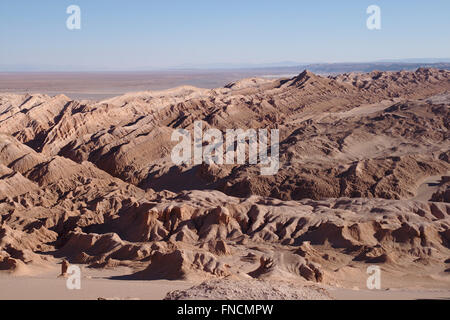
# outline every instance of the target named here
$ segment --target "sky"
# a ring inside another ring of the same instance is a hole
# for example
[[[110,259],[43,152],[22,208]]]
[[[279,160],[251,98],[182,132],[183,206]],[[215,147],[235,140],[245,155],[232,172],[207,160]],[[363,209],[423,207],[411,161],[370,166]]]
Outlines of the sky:
[[[261,0],[166,0],[162,1],[146,0],[41,0],[37,1],[13,0],[0,0],[0,69],[97,70],[136,70],[178,67],[226,65],[247,65],[286,62],[308,63],[331,62],[359,62],[386,59],[431,58],[450,58],[450,0],[420,0],[347,0],[343,1]],[[81,10],[81,30],[69,30],[66,26],[67,15],[66,10],[69,5],[78,5]],[[365,24],[369,15],[365,12],[369,5],[378,5],[381,9],[381,30],[369,30]]]

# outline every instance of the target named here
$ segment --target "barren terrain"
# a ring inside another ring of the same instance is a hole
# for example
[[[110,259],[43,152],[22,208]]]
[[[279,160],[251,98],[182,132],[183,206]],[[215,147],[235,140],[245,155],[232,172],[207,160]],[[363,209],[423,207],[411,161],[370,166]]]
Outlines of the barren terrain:
[[[354,297],[349,291],[332,294],[337,290],[365,289],[368,265],[377,265],[382,269],[382,290],[397,290],[396,298],[427,297],[410,293],[430,289],[433,297],[450,297],[450,71],[422,68],[415,71],[354,73],[325,77],[306,71],[292,78],[275,79],[251,78],[231,83],[221,88],[207,89],[185,86],[168,90],[134,92],[100,101],[74,100],[62,95],[0,93],[0,285],[14,278],[58,276],[61,261],[82,265],[86,272],[99,272],[105,278],[132,286],[139,283],[174,283],[173,289],[192,289],[170,293],[168,298],[264,298],[260,292],[269,292],[266,298],[316,299]],[[280,130],[280,170],[274,176],[260,176],[259,165],[173,165],[170,154],[175,143],[170,139],[175,129],[192,130],[195,121],[202,121],[204,129],[257,129],[276,128]],[[162,294],[151,296],[143,294],[136,298],[163,298],[169,289]],[[122,293],[113,291],[107,298],[126,298]],[[240,287],[240,291],[233,293],[230,287]]]

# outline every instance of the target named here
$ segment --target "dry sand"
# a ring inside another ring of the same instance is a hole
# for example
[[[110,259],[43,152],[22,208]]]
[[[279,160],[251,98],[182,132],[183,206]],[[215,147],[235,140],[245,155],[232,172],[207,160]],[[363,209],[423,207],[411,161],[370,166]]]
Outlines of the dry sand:
[[[205,290],[191,290],[192,287],[197,287],[199,283],[188,281],[175,281],[163,280],[143,281],[111,280],[107,277],[121,273],[116,271],[100,271],[94,272],[90,271],[88,276],[82,277],[81,290],[68,290],[66,286],[66,279],[57,277],[56,273],[48,273],[33,277],[27,276],[17,277],[4,275],[0,275],[0,300],[32,300],[36,299],[49,300],[95,300],[100,299],[123,300],[163,300],[170,292],[179,291],[178,296],[183,295],[185,300],[189,297],[196,299],[248,299],[257,298],[261,300],[270,299],[319,299],[354,300],[389,300],[450,299],[450,289],[425,289],[415,288],[371,290],[365,289],[347,289],[316,285],[316,289],[322,287],[324,293],[320,296],[317,292],[312,294],[298,285],[296,290],[286,290],[286,285],[276,286],[267,285],[257,296],[247,296],[240,291],[239,282],[233,282],[233,289],[237,289],[240,294],[236,296],[236,290],[231,290],[234,294],[227,294],[227,290],[217,290],[214,285]],[[270,291],[274,287],[278,289],[274,291],[278,296],[270,296]],[[300,291],[303,295],[299,294],[288,296],[289,293]]]
[[[83,277],[81,281],[81,290],[69,290],[66,286],[66,279],[57,277],[55,273],[46,274],[34,277],[25,276],[19,277],[15,277],[0,275],[0,300],[32,300],[36,299],[49,300],[96,300],[100,298],[109,299],[132,300],[130,299],[149,300],[162,300],[168,292],[175,290],[183,290],[191,287],[193,283],[185,281],[170,281],[166,280],[148,281],[131,281],[113,280],[107,279],[108,272],[90,272],[88,278]],[[110,272],[109,275],[113,275],[118,272]]]

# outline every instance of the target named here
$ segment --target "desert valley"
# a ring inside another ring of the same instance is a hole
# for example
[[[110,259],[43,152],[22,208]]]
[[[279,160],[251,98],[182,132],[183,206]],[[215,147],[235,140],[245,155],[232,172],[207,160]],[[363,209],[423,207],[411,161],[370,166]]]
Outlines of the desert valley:
[[[100,100],[75,100],[64,95],[0,93],[0,284],[11,289],[0,292],[1,298],[14,297],[13,291],[29,286],[29,298],[39,297],[41,285],[49,285],[48,298],[253,299],[332,299],[362,297],[450,298],[450,70],[421,67],[414,71],[379,71],[321,76],[306,70],[293,77],[275,79],[247,78],[212,90],[183,85],[169,90],[135,92]],[[192,133],[196,122],[200,122],[204,130],[215,128],[224,133],[229,129],[279,129],[279,169],[274,175],[261,175],[259,164],[174,164],[170,154],[177,143],[170,138],[175,130],[182,129]],[[73,293],[66,290],[60,263],[82,266],[82,285],[93,290]],[[381,269],[382,290],[371,294],[366,286],[370,265]]]

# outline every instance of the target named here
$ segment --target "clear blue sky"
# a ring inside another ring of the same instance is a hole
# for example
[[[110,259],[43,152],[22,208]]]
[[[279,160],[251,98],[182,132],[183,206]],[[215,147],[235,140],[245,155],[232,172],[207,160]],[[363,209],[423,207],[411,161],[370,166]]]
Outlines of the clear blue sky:
[[[131,69],[143,67],[166,67],[186,65],[265,63],[286,61],[317,62],[369,61],[392,58],[450,58],[450,0],[417,1],[413,0],[344,0],[340,1],[264,0],[167,0],[161,1],[145,0],[38,0],[0,0],[0,66],[46,66],[61,68],[71,67],[91,69]],[[372,4],[380,5],[382,12],[382,31],[371,31],[366,28],[366,8]],[[66,8],[72,4],[80,5],[81,10],[82,30],[70,31],[66,28]]]

